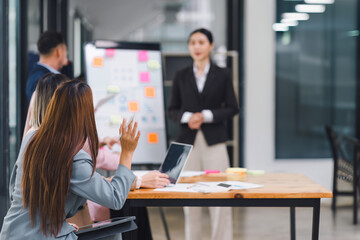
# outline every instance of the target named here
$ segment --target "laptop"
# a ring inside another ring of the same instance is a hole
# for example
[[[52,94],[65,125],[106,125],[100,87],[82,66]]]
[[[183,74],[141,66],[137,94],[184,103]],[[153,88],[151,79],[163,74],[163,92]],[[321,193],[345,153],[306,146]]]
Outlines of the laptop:
[[[188,158],[193,147],[192,145],[174,142],[172,142],[167,152],[164,160],[161,166],[160,167],[159,171],[168,175],[171,183],[170,186],[176,184],[178,181]]]

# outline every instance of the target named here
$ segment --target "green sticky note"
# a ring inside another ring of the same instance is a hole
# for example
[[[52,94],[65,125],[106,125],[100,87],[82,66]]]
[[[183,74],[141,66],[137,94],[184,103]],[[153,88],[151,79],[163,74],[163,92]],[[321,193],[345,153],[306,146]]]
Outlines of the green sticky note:
[[[156,60],[149,60],[148,63],[148,67],[151,69],[155,70],[160,68],[160,63]]]
[[[121,115],[111,115],[110,118],[110,123],[113,125],[120,125],[122,123],[122,119]]]
[[[259,176],[257,175],[262,175],[266,172],[263,170],[247,170],[247,174],[250,175]]]
[[[120,90],[118,86],[114,85],[109,85],[107,89],[107,92],[110,93],[115,94],[120,92]]]

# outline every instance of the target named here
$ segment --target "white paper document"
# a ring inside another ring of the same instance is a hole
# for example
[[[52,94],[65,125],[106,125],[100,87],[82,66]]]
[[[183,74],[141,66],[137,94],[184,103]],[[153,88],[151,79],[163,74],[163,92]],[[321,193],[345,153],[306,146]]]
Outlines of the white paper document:
[[[173,185],[162,188],[160,188],[154,189],[154,191],[171,192],[198,192],[191,188],[194,184],[183,183],[179,183],[174,185]]]
[[[181,183],[163,188],[154,189],[154,191],[173,192],[198,192],[207,193],[222,192],[226,192],[230,190],[237,190],[244,189],[259,188],[264,186],[256,184],[255,184],[237,181],[223,181],[221,182],[200,182],[189,184],[185,183]]]
[[[259,188],[264,186],[256,184],[251,183],[236,181],[222,181],[220,182],[199,182],[196,184],[208,185],[206,186],[213,187],[221,187],[225,188],[229,190],[239,190],[244,189]]]
[[[205,174],[204,171],[183,171],[180,176],[181,177],[190,177],[199,176]]]

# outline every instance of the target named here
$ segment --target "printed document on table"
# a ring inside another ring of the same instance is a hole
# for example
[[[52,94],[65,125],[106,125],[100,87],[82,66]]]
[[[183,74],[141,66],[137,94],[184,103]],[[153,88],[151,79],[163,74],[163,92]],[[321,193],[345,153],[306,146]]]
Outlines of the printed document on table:
[[[199,176],[205,174],[204,171],[183,171],[180,176],[181,177],[190,177]]]
[[[162,188],[160,188],[154,189],[154,191],[171,192],[197,192],[191,187],[195,184],[182,183],[178,183],[178,184],[173,185]]]
[[[236,181],[222,181],[220,182],[200,182],[196,183],[199,184],[206,185],[210,187],[221,187],[226,188],[229,190],[239,190],[244,189],[259,188],[264,186],[262,185],[256,184],[244,182]]]

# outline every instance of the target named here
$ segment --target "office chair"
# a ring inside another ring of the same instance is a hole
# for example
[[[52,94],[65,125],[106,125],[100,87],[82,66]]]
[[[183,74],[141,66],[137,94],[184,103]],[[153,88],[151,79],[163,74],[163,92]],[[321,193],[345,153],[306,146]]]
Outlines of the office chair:
[[[334,162],[333,181],[333,189],[332,210],[336,212],[336,200],[337,196],[353,196],[353,223],[357,225],[357,219],[359,184],[359,171],[358,166],[360,145],[360,141],[357,139],[349,136],[343,135],[337,135],[331,126],[326,126],[325,128],[330,145]],[[352,191],[342,191],[338,189],[338,180],[347,182],[352,184]]]

